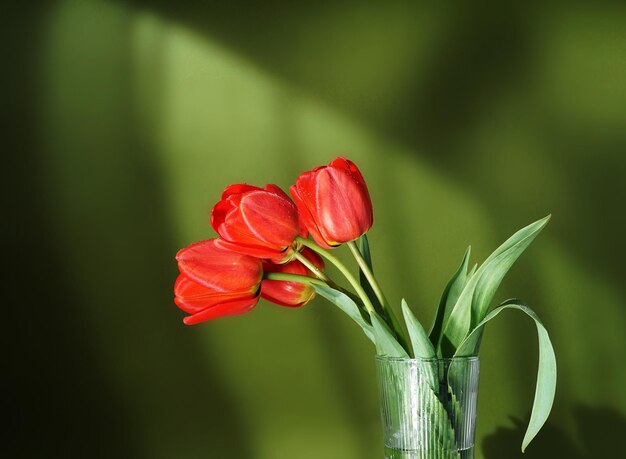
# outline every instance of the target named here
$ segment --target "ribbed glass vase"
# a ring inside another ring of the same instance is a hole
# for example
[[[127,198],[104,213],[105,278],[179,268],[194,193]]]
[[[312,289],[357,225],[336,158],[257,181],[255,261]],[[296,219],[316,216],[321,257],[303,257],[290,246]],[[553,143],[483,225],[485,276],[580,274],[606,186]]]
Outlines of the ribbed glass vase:
[[[473,459],[479,371],[479,357],[466,357],[451,359],[423,359],[393,358],[377,356],[377,366],[386,459]]]

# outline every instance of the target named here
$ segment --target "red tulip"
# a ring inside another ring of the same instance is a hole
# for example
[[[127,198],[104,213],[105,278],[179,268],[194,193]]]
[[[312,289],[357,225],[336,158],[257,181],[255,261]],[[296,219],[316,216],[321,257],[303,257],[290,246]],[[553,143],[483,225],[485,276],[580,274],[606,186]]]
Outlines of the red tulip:
[[[319,167],[300,175],[290,190],[301,216],[301,220],[316,242],[322,247],[330,248],[356,239],[369,230],[373,223],[373,213],[372,204],[366,184],[360,172],[354,163],[344,158],[339,157],[326,166]]]
[[[241,253],[264,259],[269,259],[277,263],[283,263],[289,261],[293,255],[292,245],[297,235],[307,236],[306,230],[301,230],[297,208],[287,194],[276,185],[270,184],[263,189],[245,184],[235,184],[226,188],[222,194],[222,198],[214,207],[211,214],[211,225],[220,236],[217,245]]]
[[[262,283],[261,293],[261,297],[269,301],[283,306],[294,307],[299,307],[304,305],[314,297],[315,292],[311,285],[301,283],[285,281],[271,280],[264,279]],[[312,274],[299,260],[294,260],[290,262],[281,265],[265,262],[263,266],[265,272],[276,272],[311,276]],[[300,252],[320,270],[324,270],[324,262],[316,253],[306,248]]]
[[[176,256],[180,272],[175,284],[175,302],[178,307],[192,316],[184,317],[184,323],[190,325],[220,317],[245,313],[253,308],[258,302],[263,273],[261,261],[253,257],[229,251],[217,246],[215,238],[195,243],[179,251]]]

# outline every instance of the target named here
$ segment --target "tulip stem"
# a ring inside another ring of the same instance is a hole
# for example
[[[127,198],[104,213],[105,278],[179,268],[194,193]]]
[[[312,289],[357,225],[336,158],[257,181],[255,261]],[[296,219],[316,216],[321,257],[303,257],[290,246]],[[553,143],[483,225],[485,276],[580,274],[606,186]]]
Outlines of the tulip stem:
[[[296,274],[287,273],[271,272],[266,272],[264,275],[264,279],[269,280],[282,281],[295,282],[299,283],[320,285],[325,286],[329,286],[326,282],[319,279],[313,277],[300,275]]]
[[[318,285],[330,287],[343,293],[352,299],[360,310],[363,310],[360,298],[351,292],[337,285],[331,280],[327,282],[313,277],[295,274],[274,272],[268,272],[264,274],[264,279],[269,280],[284,281]]]
[[[379,301],[383,309],[384,313],[388,316],[391,326],[395,331],[399,339],[406,349],[409,349],[407,341],[404,335],[403,330],[382,290],[369,266],[363,257],[355,242],[352,241],[347,243],[348,246],[359,267],[364,274],[371,287]]]
[[[361,300],[367,311],[371,315],[376,313],[373,305],[367,294],[360,284],[345,265],[329,252],[310,240],[302,237],[298,235],[297,239],[303,246],[307,247],[326,259],[336,267],[344,276],[352,286]]]
[[[318,268],[307,258],[299,252],[295,252],[295,258],[308,268],[311,271],[320,279],[326,282],[328,286],[336,290],[340,291],[350,297],[357,305],[361,309],[363,309],[360,298],[351,292],[342,287],[338,285],[331,279],[322,271]]]
[[[328,277],[307,258],[299,252],[295,251],[294,254],[295,258],[299,261],[314,274],[320,279],[326,282],[330,280]]]

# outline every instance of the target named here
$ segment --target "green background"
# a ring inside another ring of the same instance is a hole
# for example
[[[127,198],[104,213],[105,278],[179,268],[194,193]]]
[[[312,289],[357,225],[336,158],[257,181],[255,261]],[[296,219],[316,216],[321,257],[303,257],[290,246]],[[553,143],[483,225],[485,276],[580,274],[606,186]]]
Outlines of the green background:
[[[112,2],[92,0],[12,8],[3,13],[5,152],[4,265],[10,270],[5,289],[6,408],[11,425],[1,446],[13,457],[106,457],[264,459],[373,459],[383,457],[373,349],[357,327],[322,298],[296,311],[264,303],[246,315],[186,328],[172,300],[176,249],[212,235],[208,214],[224,186],[237,182],[289,186],[299,173],[344,154],[358,164],[370,188],[376,216],[370,239],[378,277],[395,306],[403,296],[428,327],[442,290],[470,243],[477,263],[517,229],[551,212],[553,220],[515,265],[496,298],[520,297],[536,310],[550,331],[560,368],[557,395],[551,418],[524,458],[613,458],[626,433],[626,318],[624,212],[626,156],[626,6],[616,1],[540,5],[477,2],[281,4],[272,0],[251,6],[229,1],[220,6],[162,1]],[[532,402],[537,361],[536,333],[530,320],[512,311],[489,325],[483,344],[476,457],[490,459],[521,457],[519,447]]]

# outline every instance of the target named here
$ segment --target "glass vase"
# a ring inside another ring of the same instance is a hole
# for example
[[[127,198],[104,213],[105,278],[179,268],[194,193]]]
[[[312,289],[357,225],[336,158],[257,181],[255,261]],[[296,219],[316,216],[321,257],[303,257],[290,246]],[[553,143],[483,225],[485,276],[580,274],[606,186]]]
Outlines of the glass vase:
[[[424,359],[394,358],[377,356],[377,368],[386,459],[473,459],[479,372],[479,357],[464,357],[452,359]]]

